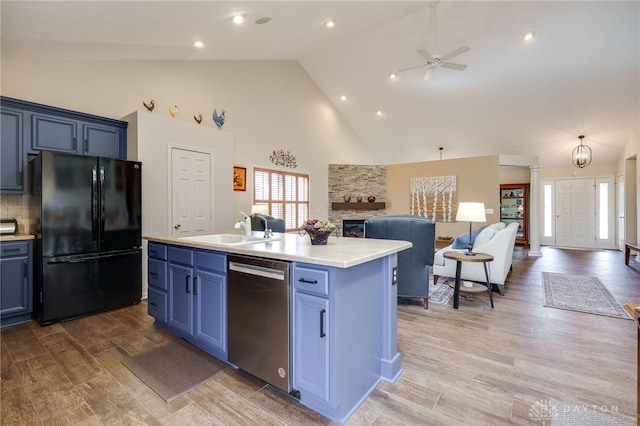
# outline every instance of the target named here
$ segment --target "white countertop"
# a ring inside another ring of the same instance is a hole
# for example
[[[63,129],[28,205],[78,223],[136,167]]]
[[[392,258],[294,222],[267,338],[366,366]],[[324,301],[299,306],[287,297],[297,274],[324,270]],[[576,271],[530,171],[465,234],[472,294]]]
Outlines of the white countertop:
[[[386,256],[413,247],[409,241],[337,237],[333,234],[329,239],[327,245],[311,245],[310,238],[293,233],[274,233],[274,236],[283,238],[277,241],[237,245],[212,244],[185,240],[169,235],[151,236],[143,236],[144,239],[155,242],[214,250],[230,253],[241,254],[280,260],[295,261],[342,268],[347,268]],[[252,232],[253,236],[262,236],[263,232]],[[230,232],[219,232],[227,234],[231,233],[243,235],[235,230]],[[196,233],[182,236],[190,236],[201,235]]]

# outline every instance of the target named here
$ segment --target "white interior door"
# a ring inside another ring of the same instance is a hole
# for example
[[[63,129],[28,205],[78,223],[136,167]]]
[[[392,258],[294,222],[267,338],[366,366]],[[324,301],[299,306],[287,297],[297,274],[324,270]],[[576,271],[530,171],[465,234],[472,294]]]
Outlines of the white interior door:
[[[556,181],[556,244],[561,246],[590,248],[595,247],[595,179],[569,179]]]
[[[211,154],[178,148],[171,148],[171,180],[172,222],[174,235],[191,232],[205,232],[211,230]]]

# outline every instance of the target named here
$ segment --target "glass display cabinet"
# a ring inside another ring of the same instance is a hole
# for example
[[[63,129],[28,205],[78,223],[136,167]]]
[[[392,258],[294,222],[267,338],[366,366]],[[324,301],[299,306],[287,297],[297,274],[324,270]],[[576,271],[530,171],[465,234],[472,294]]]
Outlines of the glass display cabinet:
[[[529,208],[528,204],[529,192],[529,183],[521,184],[500,184],[500,220],[507,224],[517,222],[519,226],[516,238],[516,244],[528,246],[528,224]]]

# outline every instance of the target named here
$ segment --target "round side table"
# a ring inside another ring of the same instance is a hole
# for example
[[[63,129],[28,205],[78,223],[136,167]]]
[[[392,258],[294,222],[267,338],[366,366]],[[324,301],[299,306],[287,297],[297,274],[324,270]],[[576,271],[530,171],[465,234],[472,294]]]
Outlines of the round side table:
[[[487,266],[487,263],[493,261],[493,256],[483,253],[474,253],[474,255],[468,255],[467,252],[452,251],[448,251],[442,254],[446,258],[451,259],[456,261],[456,272],[454,294],[453,308],[458,309],[460,290],[460,281],[462,262],[481,262],[483,263],[491,307],[494,308],[492,293],[492,287],[489,278]]]

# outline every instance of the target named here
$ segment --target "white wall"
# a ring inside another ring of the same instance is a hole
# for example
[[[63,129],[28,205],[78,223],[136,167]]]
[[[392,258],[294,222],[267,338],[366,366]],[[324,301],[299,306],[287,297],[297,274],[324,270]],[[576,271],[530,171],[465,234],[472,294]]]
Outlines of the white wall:
[[[231,133],[180,121],[145,111],[136,111],[123,118],[129,123],[128,132],[128,158],[143,162],[143,195],[142,199],[143,219],[143,235],[157,235],[168,234],[172,232],[170,193],[170,146],[211,153],[212,162],[211,203],[212,218],[211,229],[217,231],[233,229],[234,218],[228,202],[233,196],[231,179],[233,167],[234,140]]]
[[[234,196],[230,178],[232,174],[234,145],[232,133],[177,120],[157,114],[150,113],[146,111],[134,111],[123,119],[129,123],[127,134],[128,144],[127,159],[142,161],[142,236],[172,234],[170,187],[170,148],[176,147],[201,151],[210,153],[212,161],[211,192],[212,231],[231,230],[234,222],[233,214],[228,201]],[[147,297],[147,264],[143,261],[142,268],[143,283],[142,290],[143,297]],[[146,239],[143,243],[143,259],[147,258],[147,244]]]
[[[291,151],[297,158],[297,172],[310,174],[311,216],[328,217],[328,163],[373,164],[385,163],[375,158],[341,117],[299,64],[293,61],[39,61],[4,60],[2,64],[1,95],[114,118],[121,118],[141,108],[143,100],[156,99],[154,114],[169,117],[168,106],[178,105],[180,112],[176,120],[195,124],[192,116],[200,112],[205,116],[202,126],[215,128],[211,118],[214,108],[226,110],[225,131],[232,133],[235,141],[234,164],[247,167],[249,185],[246,192],[236,191],[228,202],[228,209],[237,216],[239,210],[249,210],[252,198],[251,174],[253,165],[270,166],[269,155],[275,150]]]

